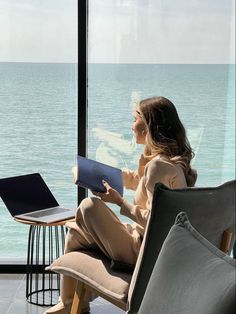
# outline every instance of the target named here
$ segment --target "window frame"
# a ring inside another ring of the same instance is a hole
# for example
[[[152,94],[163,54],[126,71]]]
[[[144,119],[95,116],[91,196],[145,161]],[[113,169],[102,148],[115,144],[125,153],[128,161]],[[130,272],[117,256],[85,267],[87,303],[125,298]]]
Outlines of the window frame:
[[[78,106],[77,141],[77,153],[82,156],[87,157],[87,126],[88,122],[87,118],[88,110],[88,101],[87,97],[88,83],[88,55],[87,50],[88,40],[88,0],[82,1],[78,0]],[[85,189],[78,186],[78,195],[77,199],[79,204],[87,195],[87,191]]]

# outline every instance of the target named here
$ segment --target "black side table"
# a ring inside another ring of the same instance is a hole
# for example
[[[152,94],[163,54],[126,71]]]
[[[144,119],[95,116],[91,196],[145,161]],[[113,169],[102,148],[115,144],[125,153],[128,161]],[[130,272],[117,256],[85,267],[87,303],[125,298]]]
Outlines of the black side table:
[[[58,303],[58,299],[60,294],[60,275],[49,271],[45,271],[45,267],[49,265],[56,259],[64,253],[64,247],[66,231],[65,225],[66,221],[62,221],[50,224],[43,224],[15,219],[19,222],[30,225],[29,229],[28,240],[27,264],[26,281],[26,298],[29,303],[42,306],[51,306]]]

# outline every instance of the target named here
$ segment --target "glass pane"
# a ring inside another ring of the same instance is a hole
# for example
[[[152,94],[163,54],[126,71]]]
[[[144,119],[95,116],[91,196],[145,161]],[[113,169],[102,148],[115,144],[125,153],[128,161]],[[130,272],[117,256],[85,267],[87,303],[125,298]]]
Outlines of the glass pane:
[[[234,14],[234,1],[208,1],[132,0],[107,0],[101,1],[89,0],[89,122],[88,126],[89,136],[88,141],[90,157],[115,166],[135,169],[138,157],[142,149],[133,144],[131,127],[132,123],[132,107],[138,100],[157,95],[161,95],[167,97],[174,103],[187,130],[189,139],[196,155],[192,165],[198,170],[197,186],[205,186],[218,185],[227,180],[235,178],[235,66],[234,43],[235,39]],[[126,197],[132,199],[132,193]],[[115,211],[119,209],[114,207]]]
[[[39,172],[48,185],[60,205],[75,208],[76,204],[76,188],[73,182],[71,169],[76,159],[76,146],[77,86],[77,0],[39,1],[28,0],[23,2],[13,1],[5,1],[0,3],[1,19],[1,29],[6,31],[1,34],[0,65],[0,117],[1,121],[0,136],[0,178]],[[28,227],[14,221],[1,200],[0,205],[0,245],[1,249],[0,262],[7,261],[11,263],[18,260],[26,262]]]

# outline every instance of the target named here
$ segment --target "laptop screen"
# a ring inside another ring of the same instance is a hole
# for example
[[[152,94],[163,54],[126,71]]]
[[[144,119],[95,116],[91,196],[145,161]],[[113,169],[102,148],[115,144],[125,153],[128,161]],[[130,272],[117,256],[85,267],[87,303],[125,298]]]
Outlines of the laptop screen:
[[[44,181],[38,172],[34,174],[32,174],[14,177],[2,179],[0,179],[0,195],[2,199],[12,216],[18,215],[47,208],[59,206],[59,205]]]

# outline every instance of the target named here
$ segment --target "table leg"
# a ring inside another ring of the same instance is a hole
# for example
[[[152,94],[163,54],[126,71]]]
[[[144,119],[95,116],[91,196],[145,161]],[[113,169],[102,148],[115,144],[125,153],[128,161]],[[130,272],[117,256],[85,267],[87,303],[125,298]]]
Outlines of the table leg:
[[[29,303],[45,306],[50,306],[57,303],[60,291],[60,275],[52,272],[45,271],[45,267],[51,264],[53,260],[64,254],[64,246],[66,230],[64,226],[43,226],[31,225],[29,229],[28,240],[27,262],[26,285],[26,297]]]

